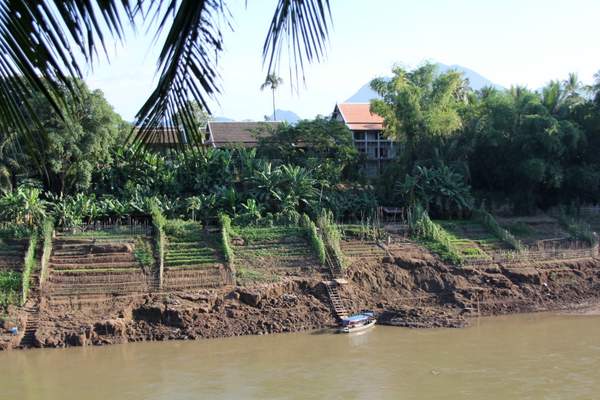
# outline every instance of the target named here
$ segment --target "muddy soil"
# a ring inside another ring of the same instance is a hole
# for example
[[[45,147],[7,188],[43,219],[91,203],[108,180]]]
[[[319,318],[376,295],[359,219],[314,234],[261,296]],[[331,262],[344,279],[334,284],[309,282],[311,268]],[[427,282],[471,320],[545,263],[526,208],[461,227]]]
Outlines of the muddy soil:
[[[354,262],[347,270],[347,284],[341,285],[340,294],[351,310],[371,309],[380,313],[379,323],[416,328],[439,327],[461,327],[467,325],[471,316],[555,310],[576,310],[580,307],[600,304],[600,260],[586,259],[510,266],[495,265],[477,269],[448,267],[429,254],[415,251],[406,251],[403,256],[377,263]],[[38,327],[34,341],[35,347],[58,347],[108,344],[150,340],[196,339],[291,332],[331,327],[336,325],[321,278],[313,276],[287,278],[275,283],[168,294],[155,294],[126,298],[109,297],[86,303],[47,304],[46,300],[41,300]],[[0,348],[15,347],[15,340],[0,326]],[[22,321],[18,315],[13,315],[14,321]]]

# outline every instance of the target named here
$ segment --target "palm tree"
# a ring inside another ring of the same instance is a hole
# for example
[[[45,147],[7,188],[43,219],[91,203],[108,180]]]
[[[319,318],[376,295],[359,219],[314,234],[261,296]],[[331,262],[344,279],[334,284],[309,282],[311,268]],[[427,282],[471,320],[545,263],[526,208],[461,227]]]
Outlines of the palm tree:
[[[193,115],[191,104],[198,103],[205,111],[210,112],[208,103],[219,94],[218,65],[219,55],[223,48],[223,29],[232,27],[226,0],[177,0],[167,1],[145,0],[0,0],[0,130],[16,129],[31,147],[41,146],[38,135],[26,127],[37,119],[26,94],[32,90],[39,90],[58,113],[64,116],[68,103],[62,85],[77,101],[81,101],[77,88],[72,83],[72,77],[83,78],[82,71],[91,69],[101,54],[107,57],[106,41],[109,36],[123,42],[127,41],[126,25],[153,35],[156,43],[160,38],[165,37],[157,62],[157,85],[137,113],[135,124],[138,128],[132,134],[136,148],[151,140],[157,126],[172,124],[174,114]],[[290,70],[302,73],[304,63],[318,61],[324,56],[331,15],[329,0],[278,0],[263,46],[262,55],[268,74],[276,68],[285,49],[289,49]],[[180,118],[188,137],[197,138],[192,118]]]
[[[267,76],[264,82],[260,87],[261,91],[269,87],[272,91],[273,118],[274,122],[278,119],[276,118],[275,97],[275,91],[283,82],[282,78],[278,77],[275,73],[271,73],[267,75]]]

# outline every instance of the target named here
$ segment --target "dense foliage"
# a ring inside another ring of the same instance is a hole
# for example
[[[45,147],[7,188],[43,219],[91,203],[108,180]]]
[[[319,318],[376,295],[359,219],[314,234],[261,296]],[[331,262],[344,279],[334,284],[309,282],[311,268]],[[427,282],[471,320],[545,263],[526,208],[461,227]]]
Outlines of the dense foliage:
[[[471,187],[477,203],[486,202],[490,206],[508,206],[517,213],[526,213],[562,204],[597,203],[600,198],[600,75],[596,75],[596,84],[584,87],[573,73],[563,82],[553,81],[537,93],[522,87],[514,87],[508,90],[484,88],[474,93],[468,86],[468,82],[457,73],[432,74],[432,66],[427,64],[413,71],[396,68],[392,79],[380,79],[373,81],[372,86],[382,95],[382,99],[373,101],[371,108],[385,117],[387,134],[400,140],[404,147],[403,156],[383,177],[382,202],[394,197],[395,203],[402,202],[409,204],[417,198],[435,214],[445,201],[454,205],[442,212],[443,216],[451,216],[458,209],[471,209],[468,192]],[[443,185],[423,175],[437,176],[440,172],[447,176]],[[388,188],[395,182],[396,187],[395,198]],[[420,182],[432,190],[418,188]]]
[[[495,209],[501,207],[524,213],[559,205],[597,203],[600,198],[600,75],[595,85],[585,89],[572,74],[563,82],[551,82],[542,90],[535,92],[519,87],[504,91],[488,87],[474,93],[460,74],[453,72],[438,74],[432,65],[427,64],[412,71],[395,68],[391,79],[375,79],[371,85],[381,96],[370,107],[385,118],[385,134],[399,141],[401,157],[387,164],[381,176],[372,180],[362,176],[360,166],[363,161],[352,144],[352,133],[341,123],[323,118],[281,126],[261,139],[257,149],[219,149],[194,147],[178,153],[163,154],[130,149],[122,138],[122,123],[99,93],[87,91],[89,104],[72,108],[64,121],[56,116],[50,106],[40,103],[40,117],[48,129],[44,152],[35,159],[18,151],[19,143],[8,133],[3,133],[0,149],[0,179],[4,193],[0,200],[0,221],[11,221],[28,228],[39,226],[47,216],[53,216],[58,226],[72,226],[104,219],[123,220],[127,217],[148,214],[156,206],[165,217],[192,219],[205,225],[216,223],[219,214],[227,214],[236,225],[296,225],[304,213],[314,220],[326,209],[333,211],[333,220],[358,221],[373,220],[377,206],[410,207],[421,205],[434,218],[469,216],[477,208]],[[206,123],[206,115],[199,108],[196,116],[190,116],[198,125]]]

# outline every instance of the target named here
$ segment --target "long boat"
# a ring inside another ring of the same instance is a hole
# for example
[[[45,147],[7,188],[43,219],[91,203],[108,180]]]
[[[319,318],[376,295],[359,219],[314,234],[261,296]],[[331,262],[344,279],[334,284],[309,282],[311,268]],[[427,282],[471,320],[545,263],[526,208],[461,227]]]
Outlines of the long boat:
[[[338,330],[339,333],[352,333],[357,332],[364,331],[373,327],[376,323],[376,319],[374,313],[370,311],[365,311],[360,313],[349,316],[341,319],[341,324]]]

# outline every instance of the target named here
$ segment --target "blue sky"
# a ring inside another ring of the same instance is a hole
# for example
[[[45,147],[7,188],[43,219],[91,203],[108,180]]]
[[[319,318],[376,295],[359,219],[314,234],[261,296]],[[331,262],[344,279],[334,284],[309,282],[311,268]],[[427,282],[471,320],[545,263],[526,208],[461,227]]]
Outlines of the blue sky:
[[[502,1],[446,0],[403,1],[399,0],[331,0],[333,22],[327,58],[319,64],[309,65],[306,69],[306,84],[293,91],[290,87],[286,63],[279,72],[285,82],[277,94],[277,108],[292,110],[305,119],[331,112],[336,102],[344,101],[372,78],[387,74],[395,63],[413,67],[426,60],[462,65],[474,70],[494,82],[506,87],[519,83],[535,89],[552,79],[564,79],[569,72],[577,72],[583,82],[591,82],[593,74],[600,69],[599,37],[600,0],[506,0]],[[260,119],[271,112],[271,93],[258,90],[265,76],[261,58],[262,46],[276,0],[248,0],[230,0],[229,5],[233,18],[234,31],[225,30],[225,49],[220,60],[222,91],[218,103],[213,106],[213,114],[238,119]],[[130,36],[125,47],[115,43],[111,48],[111,62],[99,62],[86,78],[91,87],[102,89],[110,102],[125,119],[131,120],[155,84],[155,61],[159,49],[151,47],[152,39],[142,31]]]

